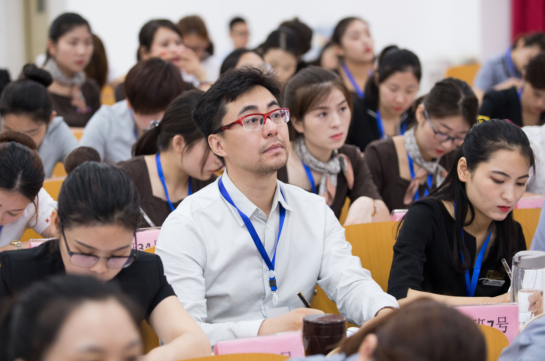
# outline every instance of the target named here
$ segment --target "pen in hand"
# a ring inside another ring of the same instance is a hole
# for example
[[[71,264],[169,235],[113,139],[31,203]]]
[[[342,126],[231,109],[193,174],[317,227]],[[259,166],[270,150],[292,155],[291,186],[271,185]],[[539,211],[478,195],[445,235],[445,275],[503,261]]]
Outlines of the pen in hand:
[[[311,306],[307,300],[306,299],[300,291],[298,294],[297,292],[297,296],[299,297],[306,308],[311,308]]]

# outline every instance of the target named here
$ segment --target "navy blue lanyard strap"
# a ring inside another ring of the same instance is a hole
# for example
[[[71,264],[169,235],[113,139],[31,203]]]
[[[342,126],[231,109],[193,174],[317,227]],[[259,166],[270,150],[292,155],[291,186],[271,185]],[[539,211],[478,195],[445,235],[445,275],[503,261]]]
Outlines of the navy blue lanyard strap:
[[[176,210],[169,198],[169,196],[163,171],[163,170],[160,158],[160,153],[159,151],[156,155],[156,163],[158,174],[162,184],[167,201],[168,204],[171,209],[171,211],[172,211]],[[188,196],[192,194],[192,180],[190,176],[188,179]]]
[[[425,189],[424,196],[427,196],[432,188],[433,182],[433,174],[428,175],[427,184],[427,188]],[[413,161],[407,152],[407,155],[409,164],[409,168],[412,181],[413,180],[415,179],[415,174]],[[417,190],[414,197],[414,201],[416,202],[419,198],[419,193],[418,188]]]
[[[407,126],[408,120],[403,120],[401,126],[400,130],[400,134],[398,135],[404,135],[407,129]]]
[[[2,227],[4,226],[0,225],[0,233],[1,235]]]
[[[255,245],[266,264],[269,269],[269,285],[273,294],[273,303],[277,304],[277,297],[276,293],[277,289],[277,284],[275,274],[275,264],[276,254],[280,237],[283,229],[286,211],[284,207],[279,202],[280,215],[279,229],[273,255],[272,262],[270,259],[249,217],[239,210],[232,200],[222,181],[222,177],[220,177],[218,183],[220,191],[224,199],[236,209],[241,217]]]
[[[312,173],[310,168],[303,162],[302,163],[304,168],[308,179],[311,185],[312,190],[314,194],[318,194],[317,191]]]
[[[376,118],[377,126],[379,131],[380,137],[380,139],[384,139],[386,138],[383,126],[383,121],[382,123],[381,115],[379,110],[377,110],[376,114]]]
[[[511,48],[508,48],[506,52],[505,57],[509,75],[511,77],[517,77],[517,71],[513,62],[511,52]]]
[[[480,250],[476,260],[475,265],[471,279],[469,275],[469,269],[465,269],[466,293],[466,297],[474,297],[478,281],[481,268],[485,253],[492,235],[494,227],[492,226],[491,231],[482,246]],[[462,238],[465,244],[464,233],[462,228]],[[463,263],[464,261],[464,257],[461,251],[460,252]]]
[[[342,66],[343,70],[345,74],[351,83],[359,98],[364,98],[365,96],[364,92],[359,86],[350,71],[346,64],[343,61]]]

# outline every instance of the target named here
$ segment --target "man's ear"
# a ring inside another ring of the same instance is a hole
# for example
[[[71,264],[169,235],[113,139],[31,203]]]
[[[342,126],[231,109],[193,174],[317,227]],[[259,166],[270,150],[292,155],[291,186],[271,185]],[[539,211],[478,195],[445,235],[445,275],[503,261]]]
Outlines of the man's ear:
[[[50,225],[51,231],[55,238],[60,238],[60,219],[58,215],[58,212],[55,208],[52,212],[51,217],[51,223]]]
[[[212,152],[218,156],[225,158],[227,155],[227,153],[225,149],[225,138],[222,136],[218,134],[210,134],[208,138],[208,142]]]
[[[467,161],[465,157],[461,157],[459,161],[458,160],[457,170],[460,181],[464,182],[464,183],[468,181],[470,177],[470,173],[467,166]]]
[[[374,334],[368,334],[364,339],[358,351],[358,356],[357,361],[370,361],[373,359],[372,356],[377,347],[378,343],[378,339],[376,335]]]

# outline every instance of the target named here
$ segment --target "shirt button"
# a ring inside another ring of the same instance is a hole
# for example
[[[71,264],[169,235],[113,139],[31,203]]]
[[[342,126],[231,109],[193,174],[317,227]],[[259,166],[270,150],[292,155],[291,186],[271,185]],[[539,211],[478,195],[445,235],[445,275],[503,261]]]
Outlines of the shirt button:
[[[266,226],[267,229],[270,229],[270,227],[268,223]]]

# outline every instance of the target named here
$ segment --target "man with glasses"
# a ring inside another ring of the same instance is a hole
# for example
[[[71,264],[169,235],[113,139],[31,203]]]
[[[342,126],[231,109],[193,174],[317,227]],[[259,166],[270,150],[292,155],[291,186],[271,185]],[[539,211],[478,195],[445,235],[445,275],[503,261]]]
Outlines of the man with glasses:
[[[317,283],[350,321],[359,325],[397,305],[396,301],[384,292],[372,279],[370,273],[362,268],[359,259],[351,255],[351,246],[345,239],[344,230],[323,198],[277,180],[276,172],[286,164],[290,147],[288,132],[289,110],[279,106],[280,88],[275,78],[256,69],[243,68],[228,71],[201,97],[193,113],[194,119],[215,154],[223,159],[227,171],[216,182],[187,198],[167,219],[163,225],[156,248],[165,266],[165,273],[183,305],[204,330],[213,345],[221,340],[273,334],[301,329],[302,317],[322,311],[305,308],[296,293],[300,292],[311,302]]]

